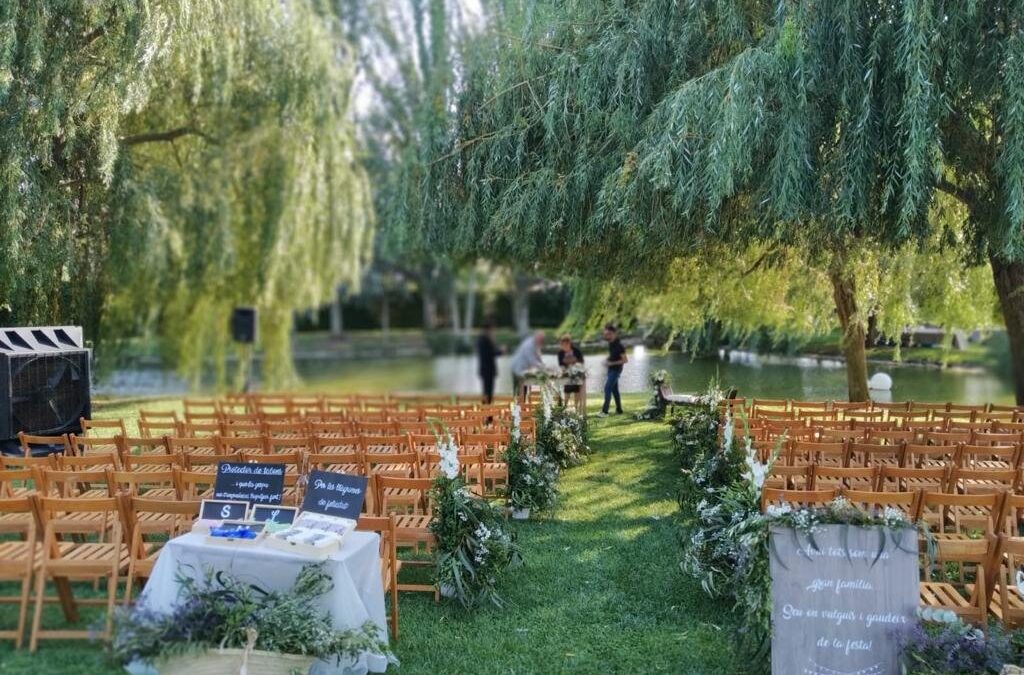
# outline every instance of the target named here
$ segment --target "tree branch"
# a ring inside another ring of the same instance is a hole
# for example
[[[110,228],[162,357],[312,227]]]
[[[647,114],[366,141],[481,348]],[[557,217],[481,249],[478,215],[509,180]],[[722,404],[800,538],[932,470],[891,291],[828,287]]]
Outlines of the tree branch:
[[[171,142],[183,136],[192,135],[198,136],[206,140],[211,143],[217,143],[214,139],[197,128],[186,126],[176,128],[164,131],[143,133],[127,136],[123,136],[120,140],[122,144],[128,146],[152,142]]]

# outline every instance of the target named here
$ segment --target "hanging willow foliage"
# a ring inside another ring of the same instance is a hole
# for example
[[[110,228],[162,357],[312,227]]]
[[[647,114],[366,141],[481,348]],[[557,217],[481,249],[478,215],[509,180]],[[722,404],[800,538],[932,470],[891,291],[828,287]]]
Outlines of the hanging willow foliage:
[[[165,0],[43,0],[0,5],[0,162],[0,249],[9,262],[0,272],[4,323],[84,322],[88,336],[102,343],[155,330],[173,361],[195,379],[211,356],[222,381],[229,344],[226,318],[232,305],[251,304],[259,308],[267,378],[279,384],[292,377],[288,336],[294,311],[325,302],[339,281],[356,283],[369,248],[372,207],[349,116],[353,65],[334,24],[305,0]]]

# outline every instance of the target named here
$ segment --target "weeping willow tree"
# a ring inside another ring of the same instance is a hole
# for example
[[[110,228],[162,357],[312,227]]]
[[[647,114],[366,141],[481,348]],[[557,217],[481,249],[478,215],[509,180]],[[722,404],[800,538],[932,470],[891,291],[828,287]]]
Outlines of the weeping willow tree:
[[[844,337],[851,399],[867,397],[864,349],[866,308],[858,304],[857,261],[867,251],[889,252],[939,239],[958,245],[955,265],[990,261],[1011,343],[1019,399],[1024,398],[1024,280],[1024,81],[1021,3],[954,0],[733,2],[656,0],[543,2],[510,0],[499,5],[493,28],[468,64],[448,147],[431,164],[436,191],[433,239],[452,251],[486,250],[515,260],[540,260],[549,268],[595,278],[664,279],[673,261],[722,242],[740,248],[763,245],[792,247],[808,252],[808,264],[824,274]],[[967,217],[963,223],[935,216],[939,191],[962,203]]]
[[[251,304],[259,308],[266,378],[280,384],[292,377],[289,342],[293,311],[323,303],[342,279],[356,284],[369,248],[372,207],[350,119],[353,58],[341,40],[338,26],[306,0],[200,1],[42,0],[0,5],[0,202],[0,248],[9,262],[0,272],[4,323],[82,322],[89,337],[100,343],[153,332],[162,337],[167,355],[194,379],[211,358],[222,382],[230,349],[226,318],[232,305]]]

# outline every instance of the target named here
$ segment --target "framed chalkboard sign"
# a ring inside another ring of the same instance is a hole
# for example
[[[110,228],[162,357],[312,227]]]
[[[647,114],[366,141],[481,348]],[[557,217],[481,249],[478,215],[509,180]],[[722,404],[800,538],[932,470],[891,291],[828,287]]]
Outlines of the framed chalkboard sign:
[[[367,477],[315,470],[309,474],[306,492],[301,510],[331,516],[357,520],[362,510],[368,481]]]
[[[772,675],[791,675],[795,673],[810,675],[897,675],[901,672],[896,634],[915,621],[918,602],[918,552],[917,531],[912,528],[894,529],[845,525],[826,525],[814,528],[813,539],[792,529],[772,528],[770,568],[772,585]]]
[[[206,520],[218,521],[229,520],[245,520],[248,512],[249,504],[244,501],[236,501],[220,499],[207,499],[201,501],[199,520]]]
[[[246,463],[238,462],[222,462],[218,464],[214,488],[214,498],[221,499],[241,500],[256,504],[280,504],[283,496],[285,471],[285,464]]]
[[[258,522],[265,522],[285,525],[289,525],[293,523],[297,515],[298,509],[294,507],[271,505],[257,505],[253,507],[250,520]]]

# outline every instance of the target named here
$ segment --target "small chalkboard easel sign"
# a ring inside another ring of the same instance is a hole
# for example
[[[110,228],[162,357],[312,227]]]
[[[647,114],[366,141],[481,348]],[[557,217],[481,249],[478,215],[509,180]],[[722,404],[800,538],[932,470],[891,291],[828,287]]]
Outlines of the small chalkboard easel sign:
[[[309,474],[306,492],[301,511],[354,520],[358,520],[365,499],[368,478],[364,476],[357,476],[340,473],[315,470]]]
[[[214,498],[246,501],[255,504],[280,504],[283,496],[285,471],[285,464],[244,463],[240,462],[219,462],[217,470],[214,488]]]

